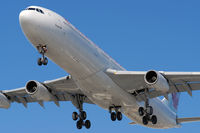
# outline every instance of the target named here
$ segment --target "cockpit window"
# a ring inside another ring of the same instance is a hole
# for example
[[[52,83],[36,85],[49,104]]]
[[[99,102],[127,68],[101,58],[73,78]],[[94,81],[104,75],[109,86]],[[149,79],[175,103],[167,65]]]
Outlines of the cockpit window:
[[[40,13],[44,14],[44,13],[41,9],[35,8],[28,8],[25,10],[35,10]]]
[[[40,9],[40,11],[43,15],[45,13]]]
[[[35,8],[27,8],[27,10],[35,10]]]

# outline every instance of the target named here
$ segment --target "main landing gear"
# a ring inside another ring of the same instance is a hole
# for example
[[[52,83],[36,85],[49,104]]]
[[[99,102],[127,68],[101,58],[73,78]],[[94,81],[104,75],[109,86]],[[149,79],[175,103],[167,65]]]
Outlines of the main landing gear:
[[[77,112],[73,112],[72,115],[72,119],[75,121],[77,121],[76,125],[78,130],[79,129],[81,129],[84,125],[88,130],[91,126],[91,122],[88,120],[87,119],[86,121],[87,115],[85,111],[80,111],[79,109],[79,115]]]
[[[139,107],[138,112],[141,117],[142,115],[142,121],[144,125],[147,125],[149,121],[153,123],[151,124],[156,124],[157,123],[157,119],[156,115],[153,115],[153,107],[149,105],[149,100],[147,97],[145,103],[145,108],[143,107]]]
[[[42,46],[44,45],[41,45],[37,46],[37,48],[39,52],[42,56],[42,58],[38,58],[38,61],[37,62],[39,66],[43,65],[47,65],[48,64],[48,60],[46,56],[45,58],[45,54],[47,51],[47,46],[46,45]]]
[[[83,96],[79,95],[75,95],[74,98],[74,100],[72,102],[79,111],[79,113],[75,112],[72,113],[72,119],[75,121],[77,121],[76,125],[77,127],[77,129],[82,129],[83,125],[84,126],[88,129],[91,127],[91,123],[90,120],[86,120],[87,116],[87,114],[83,109]]]
[[[122,119],[122,113],[118,110],[122,107],[120,106],[113,106],[115,105],[109,107],[109,109],[110,117],[112,121],[116,121],[116,119],[119,121],[123,120]],[[114,111],[113,112],[113,110],[114,110]]]

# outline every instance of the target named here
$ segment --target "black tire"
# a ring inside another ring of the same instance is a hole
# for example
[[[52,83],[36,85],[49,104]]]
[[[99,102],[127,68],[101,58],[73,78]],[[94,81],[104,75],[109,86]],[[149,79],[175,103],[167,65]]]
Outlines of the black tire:
[[[85,111],[82,111],[81,113],[81,117],[84,121],[87,117],[87,115]]]
[[[148,124],[148,120],[147,116],[144,116],[142,119],[143,124],[146,125]]]
[[[117,112],[117,120],[120,121],[122,120],[122,113],[121,112]]]
[[[111,114],[111,120],[114,121],[116,120],[116,114],[117,113],[113,112]]]
[[[152,125],[153,124],[157,124],[157,118],[154,114],[151,118]]]
[[[88,120],[86,120],[85,122],[85,126],[88,130],[91,126],[91,122]]]
[[[78,120],[76,124],[77,128],[77,129],[81,129],[83,125],[83,121],[81,120],[79,120],[79,122]]]
[[[140,116],[143,116],[144,114],[144,108],[143,107],[139,107],[138,112]]]
[[[47,65],[48,63],[48,59],[45,57],[43,60],[43,65]]]
[[[147,114],[152,115],[153,114],[153,110],[152,106],[148,106],[146,109]]]
[[[78,113],[77,112],[73,112],[72,114],[72,118],[75,122],[78,118]]]
[[[42,64],[42,59],[40,58],[39,57],[37,63],[40,67]]]

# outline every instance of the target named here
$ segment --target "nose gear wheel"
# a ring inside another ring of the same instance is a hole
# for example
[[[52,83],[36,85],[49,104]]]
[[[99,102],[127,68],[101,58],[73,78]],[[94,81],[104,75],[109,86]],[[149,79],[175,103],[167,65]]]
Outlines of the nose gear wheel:
[[[37,48],[39,52],[42,56],[40,59],[39,57],[37,63],[39,66],[43,65],[47,65],[48,64],[48,60],[46,56],[45,58],[45,54],[47,51],[47,46],[45,45],[40,45],[38,46],[37,47]]]

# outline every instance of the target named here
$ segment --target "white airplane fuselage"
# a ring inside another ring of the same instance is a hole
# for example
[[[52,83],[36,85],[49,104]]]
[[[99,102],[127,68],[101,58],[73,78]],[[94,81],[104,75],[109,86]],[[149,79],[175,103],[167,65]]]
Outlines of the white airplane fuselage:
[[[35,11],[29,10],[23,10],[20,14],[19,18],[20,20],[20,24],[24,33],[27,38],[33,45],[35,48],[39,45],[46,45],[48,49],[47,53],[45,55],[62,68],[67,72],[71,74],[76,81],[77,84],[83,93],[94,103],[103,108],[108,110],[110,106],[114,105],[117,106],[121,106],[121,112],[136,123],[143,125],[141,117],[138,113],[138,108],[145,104],[142,102],[137,102],[134,96],[126,91],[122,89],[116,84],[112,80],[105,72],[109,68],[119,70],[126,70],[122,67],[106,54],[92,42],[88,39],[82,34],[66,20],[64,18],[52,11],[41,7],[32,6],[30,7],[39,8],[43,10],[44,14]],[[150,123],[145,126],[153,128],[161,128],[161,129],[177,127],[176,117],[176,113],[174,112],[165,104],[158,98],[150,99],[150,104],[154,109],[154,114],[157,116],[158,122],[154,125]]]

